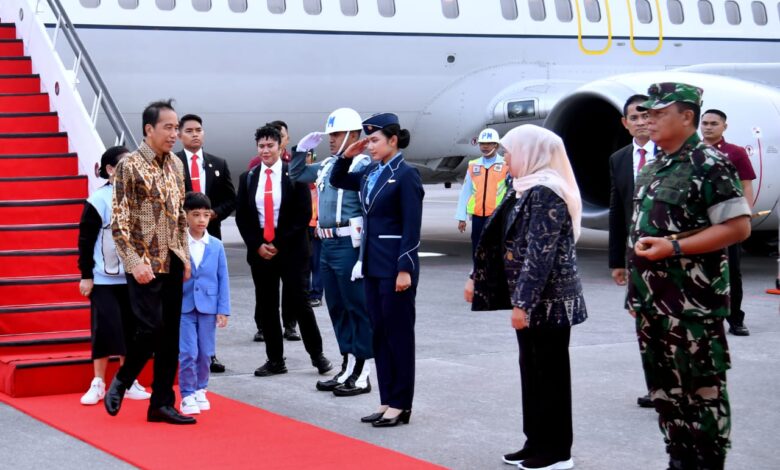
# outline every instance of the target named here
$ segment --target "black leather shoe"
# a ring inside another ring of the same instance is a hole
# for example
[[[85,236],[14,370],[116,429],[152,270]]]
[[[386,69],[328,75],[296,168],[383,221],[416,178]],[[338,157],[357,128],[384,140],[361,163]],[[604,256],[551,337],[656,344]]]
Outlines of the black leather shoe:
[[[393,418],[385,418],[383,417],[371,423],[373,427],[393,427],[399,424],[407,424],[410,422],[411,410],[403,410],[400,414]]]
[[[309,305],[313,308],[319,307],[323,304],[321,299],[310,299],[309,301]]]
[[[333,369],[333,365],[321,352],[320,355],[315,358],[312,358],[312,365],[317,368],[319,374],[325,374]]]
[[[109,388],[106,392],[104,398],[104,406],[109,415],[116,416],[120,409],[127,387],[123,384],[114,376]]]
[[[263,377],[287,373],[288,371],[284,362],[285,361],[276,362],[266,361],[265,364],[254,371],[254,375],[258,377]]]
[[[322,391],[332,391],[338,386],[342,384],[339,380],[346,372],[348,364],[348,355],[343,355],[343,360],[340,371],[331,379],[324,381],[318,381],[316,385],[317,390]]]
[[[196,424],[196,420],[193,417],[180,414],[173,406],[164,406],[159,408],[149,408],[147,415],[147,421],[152,422],[162,422],[170,424],[182,425],[191,424]]]
[[[514,465],[518,465],[524,460],[533,457],[533,454],[529,448],[524,447],[524,448],[514,453],[506,454],[502,457],[502,461],[507,464]]]
[[[361,418],[361,422],[366,423],[372,423],[382,419],[384,413],[382,412],[378,412],[367,416],[365,416]]]
[[[289,341],[300,341],[301,339],[300,335],[298,333],[295,328],[296,327],[286,327],[285,326],[283,335],[284,339],[285,339]]]
[[[339,385],[333,389],[333,394],[336,396],[343,397],[354,396],[362,394],[369,393],[371,389],[370,379],[367,379],[367,383],[365,387],[360,387],[356,386],[356,382],[354,378],[350,376],[344,383]]]
[[[654,408],[654,405],[652,400],[649,395],[648,393],[647,395],[641,396],[637,398],[637,404],[639,407],[646,408]]]
[[[221,373],[225,372],[226,368],[218,359],[216,356],[212,356],[211,359],[210,368],[210,372],[215,373]]]
[[[264,342],[264,335],[262,330],[258,330],[255,334],[253,340],[255,342]]]
[[[732,335],[739,336],[749,336],[750,334],[749,329],[743,324],[739,325],[730,325],[728,330]]]

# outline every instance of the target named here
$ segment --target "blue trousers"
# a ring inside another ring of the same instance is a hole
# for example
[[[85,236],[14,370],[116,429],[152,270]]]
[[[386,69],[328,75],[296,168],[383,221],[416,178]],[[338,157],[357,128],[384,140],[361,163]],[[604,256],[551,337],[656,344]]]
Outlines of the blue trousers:
[[[414,391],[415,365],[415,344],[414,327],[416,315],[415,306],[416,284],[402,292],[395,292],[395,278],[381,278],[365,277],[365,287],[368,310],[372,320],[374,357],[380,393],[381,404],[400,409],[411,409]]]
[[[373,357],[371,321],[366,308],[365,292],[362,280],[351,281],[351,271],[359,256],[359,248],[353,248],[350,237],[338,237],[329,239],[323,239],[320,263],[322,281],[329,313],[334,329],[341,354],[352,354],[358,359],[368,359]]]
[[[314,228],[309,228],[311,247],[310,267],[311,275],[309,285],[309,299],[313,300],[314,299],[321,300],[323,295],[323,283],[321,277],[321,254],[322,240],[318,238],[314,237]]]
[[[215,353],[216,315],[212,314],[202,314],[196,311],[181,314],[181,321],[179,343],[179,383],[182,398],[194,394],[196,390],[204,389],[208,387],[210,359]]]

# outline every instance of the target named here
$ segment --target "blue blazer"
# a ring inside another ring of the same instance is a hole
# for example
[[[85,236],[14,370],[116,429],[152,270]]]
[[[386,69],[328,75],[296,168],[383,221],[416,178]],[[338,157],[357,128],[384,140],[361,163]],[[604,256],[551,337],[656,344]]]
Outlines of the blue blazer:
[[[209,241],[206,245],[202,261],[198,267],[191,261],[192,271],[191,278],[183,284],[183,292],[182,313],[188,313],[196,310],[203,314],[230,314],[230,298],[229,283],[226,257],[222,242],[215,237],[209,237]]]
[[[418,250],[420,246],[420,235],[424,190],[419,172],[404,161],[403,156],[399,156],[386,167],[376,182],[370,198],[367,203],[366,186],[368,175],[379,165],[375,161],[360,171],[349,173],[350,160],[341,157],[335,163],[330,176],[330,182],[333,186],[348,190],[359,191],[364,220],[361,251],[363,264],[363,274],[370,277],[395,278],[399,271],[409,272],[415,285],[419,277],[419,269]]]

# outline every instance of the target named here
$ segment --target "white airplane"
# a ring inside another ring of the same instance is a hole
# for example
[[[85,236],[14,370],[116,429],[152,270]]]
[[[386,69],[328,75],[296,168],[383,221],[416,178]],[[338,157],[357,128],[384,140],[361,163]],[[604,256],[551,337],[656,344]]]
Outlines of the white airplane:
[[[618,121],[624,100],[633,93],[644,92],[655,81],[684,81],[704,88],[704,108],[719,108],[729,113],[728,141],[746,146],[758,178],[755,184],[756,210],[774,209],[780,194],[780,6],[777,1],[721,0],[630,0],[625,2],[600,0],[154,0],[63,0],[65,8],[131,128],[140,132],[140,111],[153,99],[174,97],[179,113],[196,113],[204,117],[207,150],[227,158],[236,176],[254,154],[253,130],[277,118],[289,123],[292,143],[310,131],[322,129],[326,116],[337,107],[352,107],[365,116],[378,112],[396,112],[413,137],[406,157],[418,166],[426,182],[451,182],[463,176],[468,159],[478,155],[474,137],[487,125],[503,132],[522,123],[543,124],[564,138],[586,205],[583,223],[590,228],[606,228],[609,193],[608,155],[631,140]],[[754,230],[776,230],[778,220],[776,213],[754,222]]]

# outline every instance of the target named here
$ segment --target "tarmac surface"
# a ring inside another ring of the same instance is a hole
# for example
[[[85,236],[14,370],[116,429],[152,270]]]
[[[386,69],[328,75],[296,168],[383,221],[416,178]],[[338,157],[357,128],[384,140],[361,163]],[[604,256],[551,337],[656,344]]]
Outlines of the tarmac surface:
[[[289,374],[265,378],[253,377],[253,371],[265,361],[264,344],[252,342],[254,293],[243,245],[231,220],[224,229],[231,277],[232,315],[227,329],[217,331],[218,356],[228,369],[225,374],[213,374],[208,388],[212,391],[302,421],[451,468],[462,469],[502,469],[501,454],[518,450],[523,443],[517,344],[507,311],[473,313],[462,299],[462,290],[470,265],[470,236],[458,233],[453,217],[459,186],[447,189],[439,185],[426,187],[422,252],[443,255],[423,257],[417,299],[416,348],[416,393],[411,425],[379,430],[359,422],[360,417],[373,412],[378,405],[378,390],[357,397],[341,398],[314,390],[318,376],[300,342],[284,342]],[[655,411],[636,407],[636,398],[645,392],[633,322],[622,307],[624,290],[612,282],[607,268],[606,233],[585,230],[577,254],[590,319],[572,330],[571,349],[574,426],[573,458],[577,469],[665,469],[667,461]],[[749,337],[728,336],[733,366],[728,375],[733,418],[732,443],[726,466],[730,469],[780,469],[778,430],[780,377],[780,331],[779,298],[763,292],[774,284],[776,263],[773,258],[743,257],[746,322],[752,333]],[[0,452],[0,468],[42,468],[57,462],[59,468],[124,468],[128,464],[0,403],[0,424],[4,430]],[[315,309],[327,355],[336,365],[341,360],[325,306]]]

